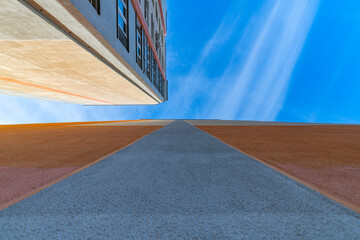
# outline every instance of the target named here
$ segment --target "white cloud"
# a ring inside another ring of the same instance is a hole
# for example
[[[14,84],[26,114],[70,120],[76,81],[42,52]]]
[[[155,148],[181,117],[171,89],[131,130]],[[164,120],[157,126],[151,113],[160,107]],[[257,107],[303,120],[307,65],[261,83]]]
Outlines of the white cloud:
[[[194,61],[193,67],[191,69],[185,76],[175,76],[178,78],[174,81],[171,81],[169,87],[169,101],[162,109],[159,114],[159,117],[165,118],[170,116],[172,118],[195,118],[196,114],[195,115],[196,110],[193,109],[194,103],[199,96],[210,89],[206,75],[207,70],[205,64],[206,59],[213,58],[214,53],[218,48],[227,43],[232,36],[232,34],[238,26],[241,19],[242,15],[246,10],[246,5],[244,1],[233,1],[223,19],[209,40],[205,43],[198,59]],[[181,64],[177,58],[177,64]],[[170,53],[167,55],[172,55],[176,53]]]
[[[248,26],[249,29],[257,30],[257,36],[254,40],[254,43],[248,52],[245,63],[239,66],[239,59],[234,59],[222,77],[222,81],[226,81],[231,85],[225,93],[222,93],[223,96],[218,98],[218,102],[213,109],[212,118],[235,119],[274,120],[281,108],[285,98],[288,85],[294,68],[302,49],[311,26],[319,4],[318,0],[296,0],[288,1],[278,0],[276,1],[269,1],[265,8],[266,14],[261,16],[259,21]],[[249,40],[246,36],[237,43],[237,49],[242,49],[242,46],[247,44]],[[240,67],[240,71],[235,70]]]
[[[212,53],[218,47],[220,47],[228,41],[232,35],[234,29],[238,27],[238,25],[246,6],[244,1],[234,1],[230,6],[229,11],[225,15],[225,17],[220,24],[215,32],[202,50],[200,57],[197,64],[196,63],[194,69],[199,68],[204,62]]]

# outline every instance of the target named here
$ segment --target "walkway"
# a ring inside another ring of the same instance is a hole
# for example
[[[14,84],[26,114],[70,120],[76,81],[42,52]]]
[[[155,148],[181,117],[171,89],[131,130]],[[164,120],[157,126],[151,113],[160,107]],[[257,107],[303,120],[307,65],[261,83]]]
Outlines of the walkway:
[[[237,151],[204,132],[183,121],[175,121],[104,160],[30,197],[0,212],[0,239],[20,239],[23,235],[28,239],[54,239],[54,235],[59,239],[126,239],[239,239],[244,237],[254,239],[266,238],[287,239],[356,239],[360,234],[360,215],[271,169]]]

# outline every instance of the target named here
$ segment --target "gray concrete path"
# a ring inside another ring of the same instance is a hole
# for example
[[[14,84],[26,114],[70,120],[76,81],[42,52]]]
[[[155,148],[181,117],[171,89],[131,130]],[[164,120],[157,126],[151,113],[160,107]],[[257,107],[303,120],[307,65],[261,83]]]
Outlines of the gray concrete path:
[[[0,212],[0,239],[172,239],[356,239],[360,238],[360,215],[305,187],[252,159],[183,121],[175,121],[104,160],[20,202]]]

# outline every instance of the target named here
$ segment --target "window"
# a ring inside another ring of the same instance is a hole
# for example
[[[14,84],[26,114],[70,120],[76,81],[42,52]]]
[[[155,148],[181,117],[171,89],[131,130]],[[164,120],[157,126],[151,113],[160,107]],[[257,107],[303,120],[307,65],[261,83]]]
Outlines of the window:
[[[160,34],[161,38],[161,44],[163,47],[164,43],[164,37],[163,39],[164,34],[162,30],[161,30]]]
[[[154,41],[155,45],[155,48],[157,52],[158,56],[159,55],[160,43],[160,38],[159,34],[160,36],[159,32],[156,31],[155,36],[155,43]]]
[[[100,0],[88,0],[95,9],[100,16]]]
[[[164,56],[162,54],[162,67],[165,72],[165,65],[164,60]]]
[[[154,26],[153,13],[151,15],[151,36],[153,43],[154,41]]]
[[[156,69],[157,65],[154,54],[151,55],[153,55],[152,58],[152,81],[155,87],[157,85],[156,80]]]
[[[141,69],[142,67],[142,28],[136,16],[136,61],[138,64]]]
[[[158,12],[157,8],[158,10],[157,5],[157,1],[155,4],[155,9],[156,19],[158,23]]]
[[[127,50],[128,48],[128,0],[117,0],[118,4],[116,5],[118,5],[117,12],[118,10],[117,19],[118,23],[117,32],[118,37],[125,47]]]
[[[150,47],[147,39],[145,39],[144,50],[144,57],[145,69],[144,69],[146,74],[150,80]]]
[[[159,55],[158,55],[160,63],[161,63],[162,59],[161,61],[161,57],[162,53],[160,48],[159,50]]]
[[[148,26],[149,26],[149,4],[148,0],[145,0],[145,20]]]
[[[161,74],[160,75],[160,82],[159,91],[163,96],[163,78]]]
[[[149,69],[150,76],[149,78],[152,83],[153,81],[153,64],[152,66],[153,62],[152,60],[153,58],[153,53],[150,49],[149,54],[150,52],[149,57],[149,62],[150,60]]]
[[[156,88],[159,89],[159,83],[160,85],[159,77],[160,73],[158,64],[157,63],[156,61]]]

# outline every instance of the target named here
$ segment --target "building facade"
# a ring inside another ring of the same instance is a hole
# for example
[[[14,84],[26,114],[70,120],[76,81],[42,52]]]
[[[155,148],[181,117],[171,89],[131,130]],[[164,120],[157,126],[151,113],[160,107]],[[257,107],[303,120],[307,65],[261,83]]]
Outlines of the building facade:
[[[16,0],[12,1],[0,0],[1,7],[0,12],[0,92],[9,94],[89,105],[121,105],[144,104],[158,104],[167,100],[166,60],[166,47],[167,13],[165,0]]]

